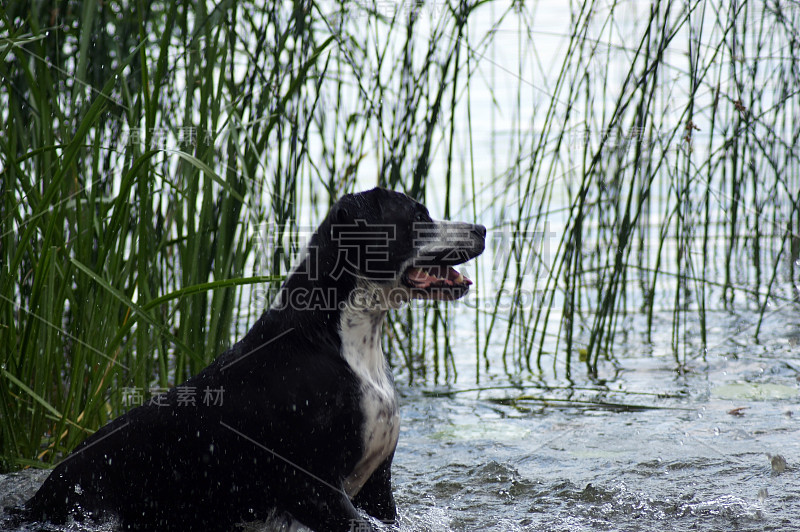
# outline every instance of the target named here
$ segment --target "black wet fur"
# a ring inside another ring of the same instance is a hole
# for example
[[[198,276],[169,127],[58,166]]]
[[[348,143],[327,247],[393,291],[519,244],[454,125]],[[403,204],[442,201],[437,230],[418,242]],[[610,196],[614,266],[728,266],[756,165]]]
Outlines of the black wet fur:
[[[85,440],[55,468],[36,494],[18,512],[17,519],[63,523],[71,513],[78,519],[117,515],[124,529],[230,531],[237,523],[267,518],[276,510],[288,513],[308,527],[323,532],[370,528],[357,507],[382,521],[394,522],[397,512],[391,488],[391,455],[376,469],[352,501],[340,487],[363,454],[362,416],[357,378],[340,353],[339,310],[356,285],[356,275],[397,277],[402,264],[415,254],[412,223],[431,220],[425,207],[401,193],[375,189],[345,196],[337,202],[310,241],[310,254],[283,286],[278,305],[264,312],[244,338],[181,386],[195,388],[195,405],[178,405],[178,387],[171,389],[162,402],[171,406],[142,405],[117,418]],[[337,263],[336,227],[356,225],[355,220],[364,220],[367,226],[390,224],[397,230],[383,257],[365,269],[361,255],[358,272],[332,271]],[[298,309],[291,302],[293,290],[320,287],[335,300]],[[482,252],[485,229],[474,225],[476,238],[465,256],[471,258]],[[222,390],[222,404],[205,404],[201,397],[205,389]]]

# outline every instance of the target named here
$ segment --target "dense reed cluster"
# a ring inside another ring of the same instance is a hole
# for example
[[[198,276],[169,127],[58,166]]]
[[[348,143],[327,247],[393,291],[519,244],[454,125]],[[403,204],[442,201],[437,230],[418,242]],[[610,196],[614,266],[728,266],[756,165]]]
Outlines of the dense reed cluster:
[[[411,306],[392,315],[385,340],[390,360],[408,382],[451,383],[466,356],[478,380],[498,360],[511,379],[538,375],[551,364],[569,378],[579,369],[595,379],[631,333],[643,334],[681,366],[707,348],[708,315],[745,309],[757,318],[748,334],[758,335],[763,318],[786,305],[796,305],[800,248],[800,81],[797,4],[773,0],[714,6],[706,2],[573,2],[557,20],[536,2],[463,1],[214,2],[88,1],[77,3],[9,3],[0,15],[0,470],[54,463],[106,420],[197,372],[236,338],[268,304],[304,238],[340,194],[380,184],[406,192],[426,203],[439,216],[478,221],[490,227],[490,251],[470,272],[477,283],[469,306]],[[455,349],[454,328],[469,341]]]

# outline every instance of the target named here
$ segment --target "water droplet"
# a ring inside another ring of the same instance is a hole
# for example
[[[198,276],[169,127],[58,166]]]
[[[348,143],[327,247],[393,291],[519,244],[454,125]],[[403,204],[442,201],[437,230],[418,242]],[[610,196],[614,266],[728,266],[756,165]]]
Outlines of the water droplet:
[[[767,452],[767,457],[770,459],[771,467],[773,474],[779,474],[783,473],[786,469],[787,465],[786,459],[781,455],[772,455]]]

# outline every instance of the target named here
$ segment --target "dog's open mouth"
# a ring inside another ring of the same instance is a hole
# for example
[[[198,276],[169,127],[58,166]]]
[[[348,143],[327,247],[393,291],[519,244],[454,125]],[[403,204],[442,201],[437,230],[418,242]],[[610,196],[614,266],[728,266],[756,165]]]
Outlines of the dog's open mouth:
[[[419,299],[454,300],[463,297],[468,291],[472,281],[450,266],[432,266],[423,268],[415,267],[408,268],[403,276],[403,281],[412,291],[413,297]]]

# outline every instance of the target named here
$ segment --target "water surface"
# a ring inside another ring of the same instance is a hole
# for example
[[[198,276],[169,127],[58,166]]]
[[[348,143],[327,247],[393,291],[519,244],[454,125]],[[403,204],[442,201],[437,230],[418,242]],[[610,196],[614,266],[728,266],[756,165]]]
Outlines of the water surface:
[[[797,347],[786,341],[782,350],[771,349],[770,356],[709,357],[708,362],[699,361],[685,374],[676,373],[672,357],[628,357],[619,362],[628,369],[602,393],[583,389],[507,388],[498,380],[483,391],[465,391],[469,386],[401,386],[402,429],[394,464],[395,490],[403,531],[488,530],[780,530],[792,529],[800,520],[798,465],[800,458],[800,365],[790,354]],[[0,505],[18,503],[32,494],[48,473],[30,470],[0,477]],[[71,524],[54,530],[113,530],[113,525]]]

